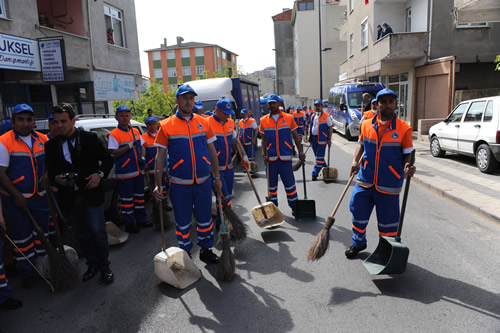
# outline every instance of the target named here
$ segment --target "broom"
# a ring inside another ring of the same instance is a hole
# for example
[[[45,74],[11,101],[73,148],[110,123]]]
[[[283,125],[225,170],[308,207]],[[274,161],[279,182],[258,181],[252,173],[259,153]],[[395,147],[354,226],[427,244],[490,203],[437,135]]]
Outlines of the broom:
[[[76,237],[67,224],[64,220],[63,215],[55,199],[52,189],[48,186],[45,188],[48,195],[49,207],[50,211],[55,223],[56,227],[56,233],[57,237],[61,239],[63,244],[65,244],[73,248],[77,252],[78,256],[82,256],[83,252],[78,241]]]
[[[37,233],[39,239],[48,256],[51,274],[50,279],[52,282],[56,291],[67,291],[75,289],[80,283],[79,273],[66,257],[64,253],[59,252],[49,243],[44,234],[43,231],[32,216],[28,209],[24,210],[30,219]]]
[[[304,163],[303,161],[299,159],[298,161],[293,164],[293,171],[295,171],[299,170]],[[313,144],[309,145],[304,154],[307,154],[308,151],[312,145]]]
[[[223,212],[227,221],[228,227],[228,234],[231,241],[239,243],[246,239],[247,235],[247,229],[245,224],[241,220],[237,214],[232,210],[224,196],[222,196],[221,200],[222,202]]]
[[[327,219],[323,228],[315,237],[311,243],[307,253],[307,261],[315,261],[321,258],[326,252],[328,248],[329,242],[329,232],[335,221],[334,217],[353,179],[355,175],[354,172],[350,177],[331,215]],[[361,161],[362,156],[359,160]]]
[[[155,199],[152,186],[151,181],[148,174],[147,173],[145,169],[144,179],[145,177],[146,181],[146,182],[151,195],[151,199],[154,201]],[[163,209],[161,209],[159,210],[160,218],[160,223],[162,226],[163,229],[164,225],[163,227],[164,214]],[[171,220],[169,215],[166,215],[167,223],[169,225],[173,224],[173,222]],[[160,207],[162,207],[162,201],[160,201]]]
[[[219,259],[216,275],[217,279],[225,281],[231,281],[235,274],[235,261],[232,251],[231,253],[230,242],[225,226],[220,196],[221,195],[217,194],[218,207],[221,218],[222,234],[221,232],[222,246],[222,251],[221,255]]]

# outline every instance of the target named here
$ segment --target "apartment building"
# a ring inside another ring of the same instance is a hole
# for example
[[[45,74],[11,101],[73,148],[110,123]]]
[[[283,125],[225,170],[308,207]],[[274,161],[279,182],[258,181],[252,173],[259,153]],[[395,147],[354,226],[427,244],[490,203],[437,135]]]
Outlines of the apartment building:
[[[399,95],[398,113],[401,118],[417,129],[418,119],[443,118],[448,114],[455,103],[455,95],[475,97],[484,94],[494,94],[500,86],[500,73],[493,71],[493,60],[500,51],[497,43],[491,42],[500,39],[500,22],[480,22],[459,24],[456,19],[456,9],[454,0],[381,0],[361,1],[349,0],[345,18],[345,23],[340,32],[341,38],[347,42],[347,60],[340,65],[339,81],[380,81]],[[378,39],[377,26],[387,22],[394,32]]]
[[[135,99],[141,80],[135,9],[134,0],[74,0],[70,1],[58,0],[0,0],[0,101],[1,117],[6,118],[10,117],[12,108],[18,103],[26,103],[32,106],[38,119],[46,118],[54,105],[60,102],[68,102],[74,106],[78,113],[87,114],[112,112],[112,101]]]
[[[230,51],[217,45],[194,42],[183,43],[183,37],[177,37],[177,44],[168,46],[165,38],[163,43],[159,48],[147,50],[149,66],[150,77],[162,82],[165,91],[175,91],[178,85],[188,81],[206,78],[215,78],[215,72],[223,73],[232,76],[237,73],[237,54]]]

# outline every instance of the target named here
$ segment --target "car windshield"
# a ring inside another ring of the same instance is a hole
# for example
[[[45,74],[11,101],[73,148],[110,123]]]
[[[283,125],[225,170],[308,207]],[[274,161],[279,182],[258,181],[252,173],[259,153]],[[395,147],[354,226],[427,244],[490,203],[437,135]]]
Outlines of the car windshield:
[[[371,90],[369,91],[360,91],[352,92],[348,93],[348,103],[350,108],[361,108],[363,103],[363,99],[362,96],[365,92],[369,93],[371,97],[370,96],[371,99],[375,98],[375,97],[378,92],[378,90]]]

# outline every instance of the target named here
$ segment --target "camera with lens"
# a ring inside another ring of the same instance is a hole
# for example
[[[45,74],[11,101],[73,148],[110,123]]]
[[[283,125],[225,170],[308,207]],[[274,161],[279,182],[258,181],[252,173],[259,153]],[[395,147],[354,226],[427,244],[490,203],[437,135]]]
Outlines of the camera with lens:
[[[75,187],[75,181],[78,176],[78,173],[72,172],[68,172],[63,175],[66,177],[67,186],[70,187]]]

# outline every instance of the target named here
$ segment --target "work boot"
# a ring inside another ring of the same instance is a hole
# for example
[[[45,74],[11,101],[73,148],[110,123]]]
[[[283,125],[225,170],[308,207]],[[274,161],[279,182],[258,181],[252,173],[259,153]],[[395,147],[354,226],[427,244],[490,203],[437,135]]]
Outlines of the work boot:
[[[208,263],[213,264],[217,264],[219,259],[217,255],[213,253],[211,249],[203,248],[201,248],[199,256],[200,260],[208,264]]]
[[[109,266],[107,266],[102,269],[101,270],[101,277],[103,281],[107,284],[109,284],[113,283],[114,279],[114,275]]]
[[[317,176],[312,176],[312,181],[316,181],[317,180]]]
[[[36,287],[38,278],[36,276],[32,275],[33,276],[28,276],[22,279],[22,285],[24,289],[32,289]]]
[[[0,304],[0,308],[10,310],[17,309],[23,306],[23,304],[20,300],[9,297],[8,297],[6,301]]]
[[[94,266],[88,266],[88,268],[86,272],[84,274],[82,278],[83,281],[87,281],[91,279],[97,272],[97,268]]]
[[[132,224],[128,225],[127,225],[125,229],[126,231],[126,232],[130,233],[135,234],[140,232],[140,230],[136,225]]]
[[[143,223],[138,223],[138,227],[141,228],[148,228],[153,227],[153,223],[147,221]]]
[[[359,247],[354,247],[354,245],[351,245],[345,252],[347,259],[352,259],[356,257],[358,253],[367,248],[367,246],[365,243],[363,246]]]

